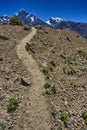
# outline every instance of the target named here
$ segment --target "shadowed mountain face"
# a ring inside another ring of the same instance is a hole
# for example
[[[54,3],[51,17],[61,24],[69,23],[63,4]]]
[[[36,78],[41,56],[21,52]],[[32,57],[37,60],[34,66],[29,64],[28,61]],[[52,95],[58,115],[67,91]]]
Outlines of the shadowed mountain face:
[[[87,38],[87,23],[83,23],[77,22],[67,21],[63,19],[58,17],[56,18],[53,17],[51,18],[46,22],[43,21],[37,17],[32,14],[28,13],[27,12],[26,10],[22,9],[21,10],[17,12],[14,16],[17,17],[22,20],[25,25],[27,25],[35,27],[35,26],[42,27],[46,27],[61,28],[67,28],[77,32],[78,33],[82,36],[86,38]],[[0,22],[9,22],[9,18],[10,20],[9,16],[5,15],[4,15],[0,17]]]
[[[32,26],[39,26],[46,27],[50,27],[50,25],[49,25],[38,18],[32,14],[27,13],[23,8],[22,10],[20,10],[17,14],[16,12],[15,16],[22,20],[24,24]]]
[[[52,18],[48,20],[47,23],[53,27],[56,28],[67,28],[77,32],[78,33],[84,37],[87,38],[87,23],[83,23],[77,22],[79,23],[76,22],[68,21],[58,18]]]

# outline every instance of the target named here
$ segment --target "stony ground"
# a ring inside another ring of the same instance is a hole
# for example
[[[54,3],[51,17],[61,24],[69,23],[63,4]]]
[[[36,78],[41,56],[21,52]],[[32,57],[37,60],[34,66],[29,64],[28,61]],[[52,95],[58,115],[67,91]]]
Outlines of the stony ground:
[[[83,119],[82,114],[85,111],[87,115],[87,40],[81,37],[81,36],[74,32],[70,30],[50,29],[43,29],[41,30],[39,29],[36,36],[32,39],[32,47],[28,48],[28,52],[33,56],[38,63],[42,72],[44,73],[46,79],[46,83],[44,87],[46,88],[46,96],[50,105],[50,107],[52,111],[51,113],[53,117],[53,126],[52,130],[86,130],[87,128],[86,122],[87,118]]]
[[[26,31],[22,28],[24,27],[10,26],[4,25],[0,25],[0,129],[3,130],[4,130],[4,126],[6,130],[15,130],[17,125],[19,125],[22,130],[24,126],[23,122],[23,118],[21,115],[22,113],[26,114],[25,111],[26,111],[25,108],[26,103],[29,101],[28,96],[27,98],[29,86],[24,86],[21,81],[21,78],[28,76],[30,78],[32,78],[28,75],[30,75],[27,71],[25,67],[22,63],[18,58],[17,54],[16,53],[16,46],[19,42],[19,40],[20,40],[28,34],[29,34],[29,31]],[[19,104],[17,109],[15,110],[17,111],[11,112],[9,113],[7,108],[7,104],[8,104],[10,98],[14,98],[18,100],[18,104]],[[19,124],[18,123],[19,121]]]
[[[40,67],[40,69],[44,75],[46,84],[43,86],[45,89],[45,94],[43,95],[46,99],[48,103],[50,114],[52,118],[52,123],[51,121],[52,126],[51,130],[87,130],[87,40],[83,38],[76,33],[72,31],[68,30],[52,29],[39,29],[34,37],[30,43],[32,44],[27,47],[27,50],[33,57]],[[30,89],[32,89],[32,78],[30,74],[27,70],[25,66],[22,62],[18,57],[16,53],[16,47],[20,42],[30,31],[25,31],[23,27],[0,25],[0,130],[7,130],[28,130],[30,125],[28,120],[29,116],[29,109],[25,109],[28,107],[24,107],[32,104],[29,97]],[[16,99],[18,103],[17,110],[9,112],[8,109],[9,99],[12,98]],[[30,79],[30,84],[25,84],[26,79]],[[85,114],[81,113],[85,112]]]

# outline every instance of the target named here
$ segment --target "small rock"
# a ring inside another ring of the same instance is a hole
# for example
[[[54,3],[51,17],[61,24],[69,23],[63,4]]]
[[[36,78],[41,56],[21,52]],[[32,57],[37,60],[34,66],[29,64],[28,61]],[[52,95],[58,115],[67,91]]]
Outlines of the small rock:
[[[29,31],[31,28],[31,27],[26,25],[24,28],[24,30],[25,30]]]
[[[21,84],[24,86],[30,86],[31,82],[30,84],[30,78],[28,77],[22,77],[21,80]]]
[[[9,39],[6,35],[0,34],[0,38],[4,40],[9,40]]]
[[[0,61],[3,61],[3,57],[0,56]]]
[[[68,37],[65,38],[69,41],[70,41],[72,40]]]

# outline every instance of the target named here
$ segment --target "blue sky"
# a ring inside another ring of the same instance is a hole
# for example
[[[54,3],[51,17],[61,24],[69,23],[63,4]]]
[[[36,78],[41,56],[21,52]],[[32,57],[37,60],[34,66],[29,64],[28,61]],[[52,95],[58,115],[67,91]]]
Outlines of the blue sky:
[[[87,22],[87,0],[0,0],[0,15],[6,14],[10,16],[11,16],[16,12],[20,10],[22,8],[23,8],[28,11],[28,12],[33,14],[45,21],[47,21],[50,17],[54,16],[52,17],[58,17],[63,18],[67,20],[78,21],[83,22]]]

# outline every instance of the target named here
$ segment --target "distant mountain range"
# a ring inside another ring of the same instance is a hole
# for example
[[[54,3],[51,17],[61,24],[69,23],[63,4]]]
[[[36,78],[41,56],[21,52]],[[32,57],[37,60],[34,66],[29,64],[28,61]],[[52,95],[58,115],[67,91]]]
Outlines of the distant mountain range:
[[[56,17],[58,18],[52,18],[54,17],[50,18],[47,22],[49,25],[55,28],[67,28],[77,32],[78,33],[84,37],[87,38],[87,23],[76,22],[68,21],[65,20],[61,18]]]
[[[6,15],[2,15],[4,16],[0,16],[0,22],[8,22],[10,17]]]
[[[87,23],[76,22],[68,21],[67,21],[62,18],[58,18],[60,17],[54,18],[55,17],[50,18],[47,22],[45,22],[40,19],[32,14],[28,13],[27,12],[26,10],[22,9],[16,13],[15,14],[14,16],[17,17],[22,20],[25,25],[33,26],[36,27],[34,26],[47,27],[60,28],[64,29],[62,28],[67,28],[75,31],[84,37],[87,38]],[[0,17],[0,22],[9,22],[10,17],[6,15],[4,15]]]

